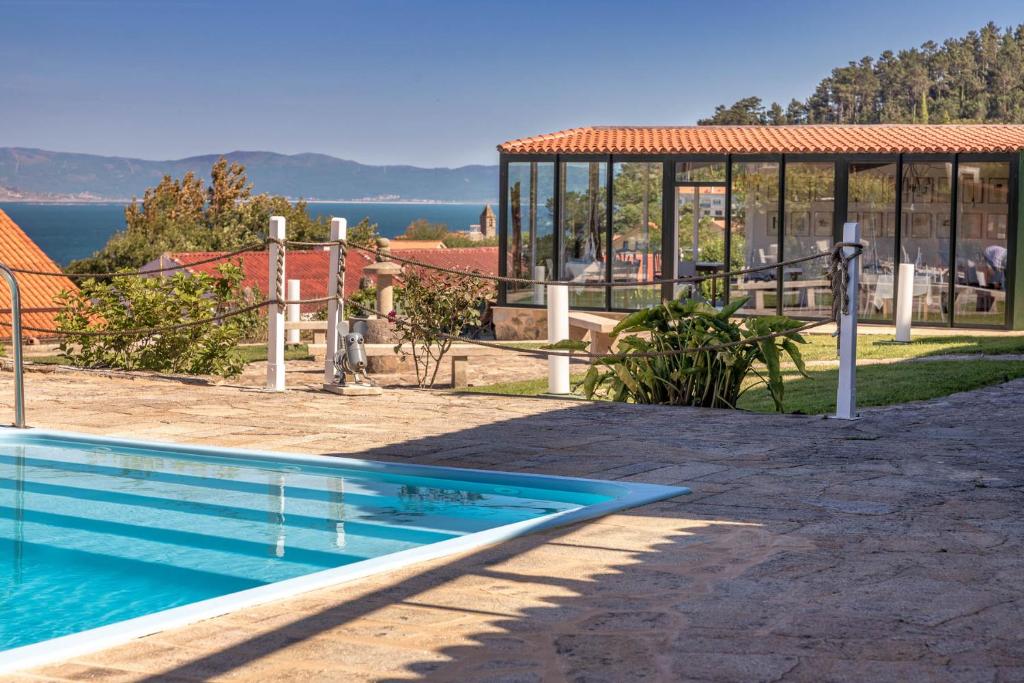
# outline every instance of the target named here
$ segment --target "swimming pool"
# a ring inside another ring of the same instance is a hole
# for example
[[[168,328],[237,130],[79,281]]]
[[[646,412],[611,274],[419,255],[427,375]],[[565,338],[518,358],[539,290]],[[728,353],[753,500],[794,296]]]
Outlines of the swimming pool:
[[[596,517],[612,511],[686,493],[683,488],[263,452],[139,442],[49,431],[1,428],[0,443],[0,672],[65,658],[251,605],[495,542],[545,527]]]

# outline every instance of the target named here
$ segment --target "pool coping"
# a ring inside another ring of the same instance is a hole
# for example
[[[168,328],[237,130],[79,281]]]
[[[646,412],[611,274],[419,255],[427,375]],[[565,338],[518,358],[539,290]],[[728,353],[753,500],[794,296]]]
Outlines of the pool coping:
[[[6,650],[0,652],[0,673],[9,673],[69,659],[126,643],[132,640],[255,606],[439,558],[491,545],[533,532],[596,518],[618,511],[690,493],[686,487],[444,466],[387,462],[322,454],[315,455],[128,439],[46,429],[18,429],[3,426],[0,430],[0,442],[27,436],[64,439],[104,446],[132,447],[166,451],[170,455],[237,458],[401,474],[484,483],[509,483],[510,478],[524,486],[530,484],[541,489],[543,483],[557,483],[560,488],[580,492],[616,496],[610,500],[484,530],[208,599]]]

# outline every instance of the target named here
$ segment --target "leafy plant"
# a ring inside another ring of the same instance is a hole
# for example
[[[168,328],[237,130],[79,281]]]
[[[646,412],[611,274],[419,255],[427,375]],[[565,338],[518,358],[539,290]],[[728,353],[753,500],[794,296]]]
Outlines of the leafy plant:
[[[216,322],[207,322],[153,334],[131,331],[141,328],[162,328],[209,319],[249,303],[242,291],[242,270],[235,264],[223,264],[218,268],[219,276],[178,273],[170,277],[115,276],[108,282],[90,279],[83,282],[79,292],[63,291],[55,300],[61,309],[56,318],[58,328],[63,334],[60,350],[67,361],[75,366],[149,370],[191,374],[213,374],[228,377],[238,375],[245,366],[237,348],[240,339],[253,336],[261,318],[259,309]],[[84,333],[101,331],[113,334],[96,336]]]
[[[595,360],[580,383],[586,397],[603,396],[616,401],[723,408],[735,408],[742,393],[744,378],[753,372],[766,387],[779,412],[783,409],[784,386],[781,368],[782,357],[789,356],[799,372],[806,375],[798,344],[806,341],[796,330],[803,323],[781,316],[746,318],[741,324],[730,317],[747,302],[740,299],[719,310],[705,303],[691,300],[673,300],[629,314],[612,330],[611,337],[618,342],[616,356]],[[708,348],[743,340],[751,341],[726,348]],[[758,339],[772,333],[783,333],[778,338]],[[699,349],[689,353],[674,353],[685,349]]]
[[[397,295],[398,311],[393,311],[389,316],[395,327],[399,341],[394,350],[405,358],[412,355],[416,371],[417,383],[420,387],[431,387],[435,384],[441,361],[454,342],[444,335],[456,336],[479,327],[492,287],[480,279],[437,273],[426,277],[415,269],[408,269],[403,278],[403,288]]]

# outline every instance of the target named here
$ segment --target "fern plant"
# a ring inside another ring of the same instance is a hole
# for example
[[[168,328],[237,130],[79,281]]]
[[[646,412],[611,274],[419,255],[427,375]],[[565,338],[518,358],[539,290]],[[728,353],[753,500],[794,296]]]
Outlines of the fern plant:
[[[798,345],[806,341],[796,330],[802,323],[783,316],[751,317],[739,322],[730,317],[748,301],[738,300],[719,310],[703,302],[683,299],[670,301],[632,313],[621,321],[610,334],[618,349],[616,356],[594,360],[579,387],[587,398],[601,397],[626,402],[721,408],[735,408],[740,397],[751,385],[765,384],[778,412],[783,410],[784,386],[781,368],[782,359],[788,357],[800,373],[806,376],[805,367]],[[560,348],[581,348],[578,342],[565,341],[555,345]],[[744,382],[751,374],[760,380],[744,387]],[[713,347],[743,341],[751,341],[726,348]],[[765,339],[759,338],[773,334],[781,335]]]

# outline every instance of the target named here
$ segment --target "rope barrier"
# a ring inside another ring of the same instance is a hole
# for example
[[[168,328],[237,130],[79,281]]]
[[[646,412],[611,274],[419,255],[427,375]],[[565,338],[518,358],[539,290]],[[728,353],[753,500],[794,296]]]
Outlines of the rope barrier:
[[[453,335],[434,329],[426,328],[396,316],[392,320],[397,325],[407,325],[412,328],[424,331],[449,341],[502,350],[543,358],[552,356],[588,359],[592,362],[597,360],[635,358],[659,358],[721,350],[784,336],[791,336],[810,329],[830,324],[832,320],[813,321],[794,329],[750,337],[725,343],[656,352],[627,352],[607,354],[597,354],[585,351],[546,349],[530,349],[513,345],[468,338]],[[354,302],[348,302],[354,307],[364,312],[374,313],[374,311]]]
[[[266,241],[257,245],[250,245],[230,252],[184,264],[147,270],[123,271],[100,273],[93,272],[87,273],[69,273],[57,271],[47,271],[17,268],[9,268],[13,272],[18,274],[44,276],[63,277],[75,279],[145,276],[163,272],[184,270],[183,269],[195,266],[229,259],[247,252],[260,251],[265,247]]]
[[[167,326],[132,328],[120,330],[88,330],[74,331],[45,328],[22,326],[22,330],[55,336],[64,336],[68,337],[83,336],[95,337],[110,336],[148,336],[221,321],[265,307],[278,304],[278,300],[268,299],[257,303],[203,319],[194,320]],[[326,296],[312,299],[286,300],[281,301],[280,305],[292,305],[320,304],[339,299],[334,296]],[[11,328],[11,323],[0,320],[0,327]]]
[[[387,259],[399,263],[454,275],[510,284],[539,285],[566,285],[578,287],[600,288],[609,287],[632,287],[687,283],[701,283],[705,281],[730,278],[735,276],[778,269],[823,258],[829,257],[831,252],[824,252],[765,265],[701,275],[685,276],[638,281],[616,281],[574,282],[563,280],[540,280],[488,274],[475,271],[468,271],[440,266],[398,256],[390,252],[386,254]],[[375,255],[379,258],[383,255],[380,250],[351,243],[350,247]]]

